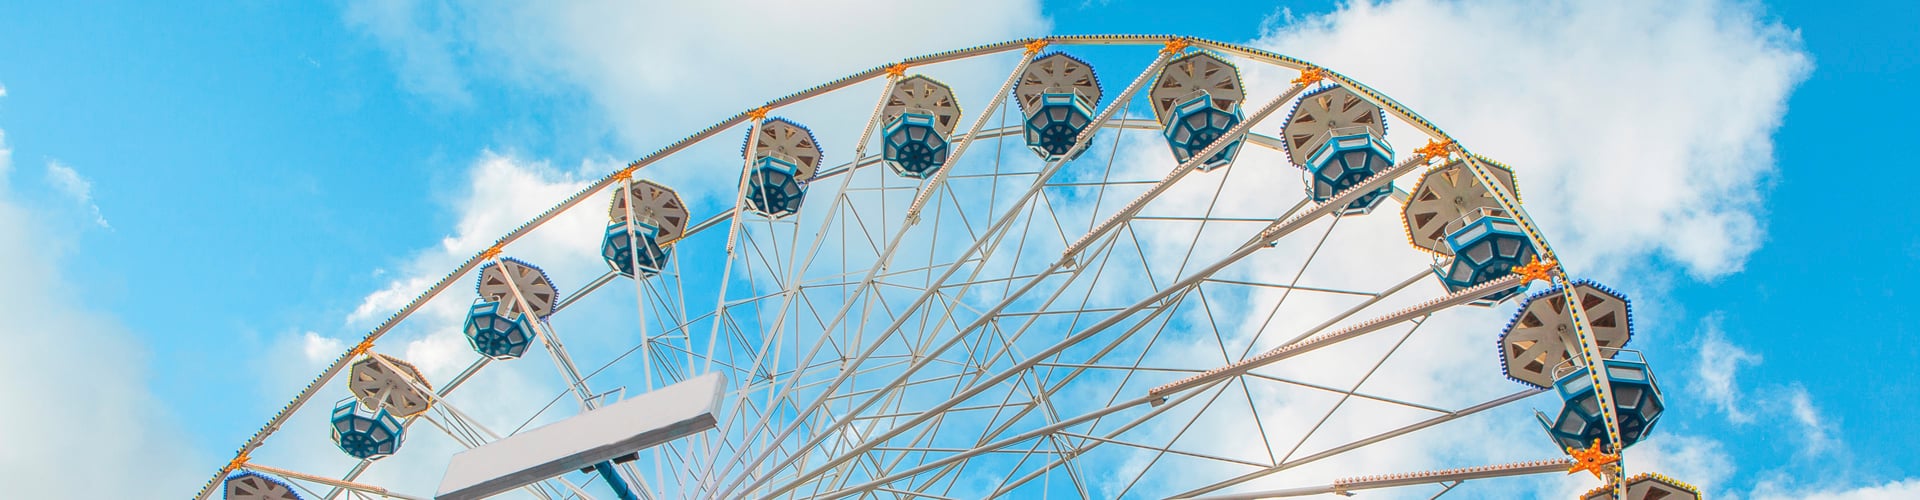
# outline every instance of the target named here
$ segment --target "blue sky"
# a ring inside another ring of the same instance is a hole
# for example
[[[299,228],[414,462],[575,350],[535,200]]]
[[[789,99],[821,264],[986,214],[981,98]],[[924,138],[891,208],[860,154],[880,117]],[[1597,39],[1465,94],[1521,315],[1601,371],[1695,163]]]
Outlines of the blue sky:
[[[23,263],[40,267],[37,298],[102,334],[75,337],[110,343],[110,395],[152,399],[135,413],[179,434],[147,437],[176,460],[165,485],[195,487],[304,380],[260,380],[266,353],[298,348],[306,331],[330,338],[357,338],[369,325],[346,318],[457,230],[471,172],[490,153],[543,163],[560,172],[622,163],[746,106],[896,57],[1033,34],[1169,33],[1232,41],[1270,40],[1361,19],[1334,2],[1226,2],[1189,17],[1160,2],[1112,1],[1008,5],[1005,29],[942,28],[887,55],[838,56],[830,46],[818,52],[821,68],[758,76],[740,96],[704,96],[684,105],[621,100],[632,88],[608,88],[597,56],[547,46],[543,56],[580,58],[546,67],[499,54],[513,50],[461,30],[424,6],[398,28],[392,14],[363,4],[238,2],[189,10],[142,3],[74,4],[0,1],[0,148],[0,209]],[[1920,492],[1919,434],[1909,431],[1906,415],[1920,395],[1920,348],[1908,313],[1920,275],[1920,213],[1906,197],[1906,159],[1884,150],[1920,133],[1906,117],[1917,107],[1903,92],[1918,76],[1920,8],[1909,2],[1691,2],[1719,20],[1787,33],[1785,49],[1806,55],[1804,70],[1789,76],[1784,117],[1754,121],[1763,156],[1748,189],[1722,192],[1754,197],[1733,205],[1758,222],[1751,251],[1726,250],[1709,266],[1683,252],[1646,251],[1591,265],[1635,276],[1636,294],[1663,302],[1646,308],[1660,331],[1641,344],[1676,398],[1691,398],[1664,424],[1667,432],[1712,438],[1731,467],[1713,488],[1739,496],[1847,491],[1892,483]],[[57,342],[65,321],[46,331],[0,333],[25,343]],[[61,364],[87,367],[88,349],[72,348]],[[1686,81],[1654,81],[1638,91],[1653,94]],[[1467,13],[1499,6],[1443,4]]]

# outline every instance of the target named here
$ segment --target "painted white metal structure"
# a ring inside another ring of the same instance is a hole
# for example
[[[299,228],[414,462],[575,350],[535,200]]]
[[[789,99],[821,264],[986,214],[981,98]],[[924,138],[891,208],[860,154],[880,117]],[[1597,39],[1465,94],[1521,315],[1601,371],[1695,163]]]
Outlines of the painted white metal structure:
[[[727,380],[719,373],[708,374],[656,390],[621,402],[454,454],[442,479],[435,500],[464,500],[484,498],[509,491],[600,462],[712,429],[716,423],[715,414]]]
[[[448,472],[442,497],[496,493],[498,488],[460,489],[489,481],[541,499],[606,496],[598,481],[621,483],[643,498],[1170,496],[1318,494],[1400,486],[1444,494],[1466,480],[1567,470],[1565,459],[1474,468],[1436,462],[1429,472],[1354,470],[1351,475],[1403,473],[1276,491],[1268,476],[1339,460],[1347,455],[1530,398],[1539,388],[1487,394],[1406,394],[1367,384],[1417,333],[1489,293],[1541,279],[1567,283],[1555,255],[1519,202],[1510,170],[1487,163],[1401,104],[1347,77],[1294,58],[1233,44],[1158,36],[1061,36],[984,45],[881,66],[757,106],[612,172],[521,225],[429,287],[332,364],[245,443],[197,496],[205,500],[230,473],[258,470],[295,480],[310,498],[400,496],[400,485],[371,485],[370,471],[409,457],[343,463],[324,474],[263,466],[278,434],[317,432],[300,426],[309,402],[349,366],[380,351],[403,352],[379,341],[436,300],[465,304],[473,297],[444,293],[485,265],[481,298],[528,306],[532,331],[561,376],[538,397],[577,402],[516,408],[489,391],[503,383],[479,374],[496,363],[542,364],[474,356],[471,366],[432,386],[416,377],[380,378],[382,390],[413,395],[409,445],[456,452],[418,457],[425,470],[479,471],[462,464],[567,424],[521,430],[576,414],[646,413],[648,401],[694,380],[719,380],[711,430],[645,444],[636,458],[592,472],[487,473]],[[741,209],[742,193],[718,193],[729,204],[706,207],[651,180],[631,199],[624,187],[676,162],[734,176],[740,159],[695,157],[701,143],[797,138],[761,129],[768,112],[799,114],[802,102],[838,92],[878,99],[859,133],[821,134],[820,150],[849,152],[844,163],[809,166],[812,200],[795,216],[775,220]],[[1270,179],[1293,179],[1276,112],[1327,84],[1386,113],[1397,131],[1429,146],[1319,204]],[[1020,114],[1005,103],[1040,50],[1118,51],[1129,45],[1138,74],[1101,106],[1071,153],[1046,162],[1024,153]],[[618,287],[619,273],[554,276],[567,290],[548,280],[534,249],[515,246],[526,237],[594,240],[599,234],[548,234],[563,215],[611,197],[610,220],[667,218],[660,243],[675,249],[663,271]],[[1164,97],[1149,84],[1171,60],[1183,62],[1182,78],[1219,88],[1212,96],[1254,106],[1224,137],[1246,137],[1238,168],[1199,168],[1229,141],[1218,141],[1181,163],[1121,154],[1122,136],[1158,141]],[[1506,275],[1451,294],[1435,284],[1428,261],[1453,214],[1485,207],[1510,215],[1546,264],[1539,276]],[[876,139],[886,116],[929,106],[954,148],[927,179],[906,179],[883,166]],[[1339,243],[1370,226],[1360,216],[1422,232],[1394,237],[1420,244],[1399,249],[1415,257],[1404,269],[1340,270]],[[935,75],[957,60],[1005,61],[1012,70],[997,90],[938,91],[915,74]],[[1600,356],[1586,310],[1576,304],[1564,315],[1573,332],[1551,335],[1564,352],[1532,355],[1585,363]],[[1341,209],[1361,195],[1390,185],[1409,213],[1342,216]],[[1216,60],[1298,79],[1291,82],[1217,82]],[[528,462],[574,466],[606,457],[557,448],[526,454]],[[1349,370],[1336,377],[1288,368],[1300,359],[1336,355]],[[1408,201],[1417,177],[1446,170],[1436,198]],[[1542,436],[1513,462],[1555,451]],[[621,312],[567,323],[577,307]],[[1486,377],[1500,378],[1499,359],[1480,348]],[[1485,324],[1475,341],[1494,346],[1501,325]],[[977,96],[978,114],[964,115],[953,96]],[[1301,415],[1309,425],[1278,426],[1282,415]],[[1248,150],[1263,150],[1271,165],[1247,160]],[[1616,499],[1628,491],[1618,479],[1609,483]],[[1357,410],[1392,417],[1355,420]]]

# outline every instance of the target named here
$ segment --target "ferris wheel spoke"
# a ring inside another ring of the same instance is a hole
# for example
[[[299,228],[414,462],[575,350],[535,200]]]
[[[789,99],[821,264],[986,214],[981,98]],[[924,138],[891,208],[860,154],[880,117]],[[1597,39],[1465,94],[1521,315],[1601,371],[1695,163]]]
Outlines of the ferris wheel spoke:
[[[784,487],[775,488],[767,494],[774,497],[783,494],[823,473],[825,469],[839,464],[875,445],[924,423],[933,416],[1002,382],[1018,372],[1031,368],[1032,364],[1053,355],[1122,321],[1135,312],[1196,284],[1201,280],[1264,247],[1264,245],[1244,245],[1242,249],[1180,281],[1151,295],[1123,312],[1100,322],[1085,330],[1075,333],[1032,357],[1000,372],[976,386],[934,407],[915,419],[866,440],[861,448],[831,460],[825,465],[800,475],[796,480]],[[934,356],[953,345],[958,338],[975,329],[991,317],[981,320],[933,351]],[[754,491],[758,486],[767,482],[764,478],[747,487],[747,491]],[[1003,310],[1008,302],[1004,300],[989,311]],[[1276,237],[1280,234],[1270,231],[1262,233],[1263,238]],[[1029,282],[1018,295],[1024,295],[1025,290],[1030,290],[1036,282]],[[775,470],[783,469],[792,459],[775,466]],[[1205,159],[1210,152],[1204,152],[1195,159]],[[1083,238],[1081,245],[1092,243],[1089,239]],[[1075,276],[1086,268],[1082,267],[1075,270]],[[835,423],[834,428],[840,427],[844,423]],[[916,369],[908,367],[908,375]],[[1136,200],[1135,207],[1142,203]],[[915,366],[924,366],[924,361]],[[1269,109],[1278,105],[1270,104]]]
[[[1046,200],[1046,196],[1044,196],[1044,191],[1043,193],[1043,198],[1041,198],[1042,201]],[[1056,223],[1056,229],[1058,229],[1058,223]],[[1018,258],[1018,252],[1016,252],[1016,258]],[[1062,235],[1062,240],[1064,240],[1064,235]],[[1029,223],[1031,223],[1031,219],[1029,219]],[[964,302],[960,302],[960,304],[964,304]],[[1020,243],[1023,244],[1023,242]]]
[[[1152,451],[1152,457],[1115,496],[1123,497],[1146,476],[1154,464],[1170,453],[1185,455],[1193,455],[1186,453],[1176,453],[1172,449],[1193,427],[1222,396],[1231,391],[1232,387],[1238,385],[1244,387],[1244,383],[1228,383],[1222,385],[1218,391],[1209,391],[1212,395],[1192,415],[1167,442],[1164,446],[1145,446]],[[1203,458],[1259,467],[1263,464],[1210,456],[1199,455]],[[1086,443],[1088,448],[1102,444],[1109,444],[1115,440],[1103,440]]]
[[[1017,405],[1023,415],[1029,411],[1048,405],[1047,413],[1053,421],[1059,420],[1048,404],[1048,394],[1040,393],[1034,385],[1038,384],[1039,374],[1035,371],[1030,370],[1018,376],[1014,384],[1025,391],[1032,404]],[[1050,453],[1057,456],[1066,456],[1068,445],[1056,438],[1048,438],[1043,441],[1037,440],[1022,456],[1019,463],[1023,463],[1034,454],[1038,452],[1043,444],[1052,449]],[[949,474],[956,474],[967,466],[971,459],[966,459],[946,465],[935,472],[927,482],[931,483]],[[994,422],[998,420],[1004,410],[1011,407],[1007,402],[1019,392],[1010,390],[1002,400],[993,417],[986,422],[987,427],[992,427]],[[1069,457],[1069,478],[1078,490],[1085,492],[1084,481]],[[979,446],[988,442],[988,436],[982,435],[974,440],[970,445]],[[923,434],[939,432],[940,426],[928,426]],[[899,466],[902,460],[896,460],[883,474]],[[930,455],[921,454],[919,464],[923,466]],[[1007,479],[1020,468],[1016,466],[1007,471]],[[1004,335],[1000,334],[997,328],[993,328],[998,336],[1004,341]],[[1020,418],[1016,416],[1009,419],[1009,424]]]
[[[1520,276],[1508,275],[1489,282],[1338,330],[1279,347],[1257,356],[1178,381],[1154,388],[1149,394],[1165,395],[1206,384],[1212,381],[1240,376],[1256,368],[1274,363],[1343,341],[1377,331],[1396,324],[1426,316],[1438,311],[1470,302],[1491,293],[1522,285]]]
[[[1136,323],[1116,339],[1090,358],[1096,359],[1103,356],[1112,349],[1144,328],[1156,324],[1155,333],[1148,338],[1146,348],[1141,349],[1140,358],[1135,361],[1136,369],[1145,358],[1145,353],[1158,339],[1160,334],[1169,323],[1167,312],[1173,311],[1174,307],[1161,307],[1150,310],[1147,317]],[[1026,413],[1029,409],[1024,409],[1009,418],[1005,423],[993,428],[979,437],[976,442],[983,443],[1010,430]],[[1084,371],[1076,367],[1075,371],[1041,391],[1041,395],[1048,398],[1066,388],[1073,377]],[[1127,380],[1139,370],[1127,370],[1122,375],[1122,380],[1115,385],[1111,394],[1105,404],[1109,406],[1115,405],[1127,385]],[[1047,468],[1070,464],[1087,449],[1079,447],[1061,452],[1062,459]],[[1106,417],[1102,416],[1093,419],[1087,426],[1087,433],[1097,430]],[[1061,420],[1057,415],[1048,415],[1049,422]]]
[[[1000,349],[989,355],[989,360],[984,364],[991,364],[1004,355],[1011,363],[1029,358],[1018,352],[1016,341],[1026,333],[1039,319],[1038,315],[1029,316],[1019,328],[1010,333],[1003,331],[997,323],[991,324],[992,338],[1000,341]],[[1071,311],[1074,315],[1068,319],[1067,330],[1070,331],[1091,314],[1098,316],[1105,312],[1112,312],[1108,317],[1126,313],[1126,308],[1113,308],[1089,309],[1086,304],[1104,274],[1106,260],[1098,260],[1099,265],[1087,289],[1087,294],[1082,296],[1080,305]],[[1018,420],[1027,412],[1037,409],[1045,411],[1048,419],[1057,420],[1058,415],[1050,401],[1053,392],[1042,390],[1036,395],[1029,395],[1041,401],[1042,405],[1023,409],[1008,420],[1009,425]],[[1044,376],[1034,368],[1027,371],[1037,380],[1046,380]],[[1149,307],[1150,313],[1157,313],[1161,307]],[[978,438],[977,442],[985,442],[989,436],[983,435]],[[1142,325],[1151,321],[1151,315],[1148,320],[1140,322]],[[1045,310],[1047,305],[1041,305],[1040,309]]]
[[[916,467],[868,482],[824,495],[828,498],[843,496],[851,492],[865,491],[881,485],[887,484],[995,450],[1003,449],[1023,442],[1044,437],[1098,418],[1147,405],[1151,401],[1143,396],[1102,408],[1013,436],[928,462]],[[1146,412],[1134,419],[1134,423],[1143,422],[1174,406],[1164,405],[1160,407],[1149,407]],[[1180,403],[1196,397],[1207,391],[1189,391],[1178,396]]]
[[[1214,278],[1207,280],[1207,283],[1248,287],[1275,290],[1291,290],[1338,295],[1373,297],[1377,296],[1378,292],[1330,287],[1282,284],[1278,283],[1267,283],[1239,280]],[[1432,273],[1422,270],[1414,276],[1415,281],[1429,278]]]
[[[978,140],[978,135],[986,124],[994,115],[1032,60],[1030,54],[1026,57],[1022,57],[1003,84],[990,100],[985,111],[978,114],[965,139],[953,145],[953,150],[941,168],[933,173],[933,177],[926,181],[913,199],[908,208],[902,230],[911,225],[918,220],[920,212],[930,198],[945,187],[947,177],[972,144]]]
[[[1231,141],[1213,141],[1210,145],[1170,171],[1163,180],[1153,185],[1144,193],[1127,204],[1068,247],[1061,259],[1071,259],[1079,250],[1083,249],[1094,239],[1100,238],[1118,226],[1127,222],[1150,202],[1169,189],[1179,180],[1198,168],[1204,161],[1225,149]],[[1248,134],[1252,126],[1259,123],[1285,103],[1289,102],[1306,87],[1302,84],[1295,84],[1228,131],[1221,137],[1238,137]]]
[[[1027,320],[1016,332],[1009,334],[1003,330],[997,321],[986,322],[986,330],[992,333],[991,338],[999,342],[999,349],[987,355],[987,360],[981,363],[982,367],[994,365],[999,358],[1014,353],[1017,349],[1016,344],[1018,337],[1034,324],[1037,315],[1029,315]],[[1047,394],[1043,393],[1038,396],[1037,404],[1023,408],[1013,417],[1009,419],[1005,425],[1012,425],[1028,412],[1039,409],[1047,409],[1051,407],[1045,398]],[[1062,285],[1039,306],[1039,310],[1044,310],[1070,289]],[[1076,269],[1075,274],[1065,279],[1070,280],[1089,269],[1096,269],[1095,276],[1096,281],[1104,268],[1095,266]],[[982,319],[1011,319],[981,312]],[[1020,377],[1039,375],[1030,371],[1019,373]],[[995,418],[988,422],[990,428],[999,419],[997,413]],[[1076,314],[1072,320],[1076,325],[1081,314]],[[1102,252],[1114,247],[1110,244],[1103,247]],[[976,441],[984,442],[988,436],[982,436]],[[1116,315],[1126,310],[1121,309],[1114,311]],[[1091,293],[1093,285],[1086,288]],[[1083,304],[1081,312],[1085,311]],[[1035,397],[1032,393],[1028,397]]]
[[[1204,154],[1202,154],[1202,158],[1204,158]],[[1135,206],[1139,206],[1139,204],[1135,204]],[[1298,90],[1298,88],[1295,89]],[[1268,107],[1271,108],[1271,106]],[[1071,252],[1071,250],[1068,251]]]
[[[1072,380],[1079,375],[1085,370],[1077,367],[1065,376],[1060,378],[1052,387],[1043,392],[1043,394],[1049,395],[1062,389]],[[1120,346],[1122,342],[1133,335],[1132,330],[1109,343],[1098,352],[1088,363],[1096,362],[1098,358]],[[1125,387],[1127,381],[1131,379],[1134,371],[1128,371],[1121,374],[1122,378],[1121,382],[1109,400],[1110,403],[1116,400],[1120,396],[1119,387]],[[1147,344],[1150,347],[1153,343],[1157,341],[1160,334],[1168,324],[1163,321],[1155,331],[1152,337],[1148,339]],[[1145,256],[1145,252],[1140,247],[1137,237],[1131,239],[1135,246],[1135,254],[1139,256],[1143,263],[1150,260]],[[1137,370],[1141,368],[1141,364],[1145,361],[1145,353],[1148,351],[1144,348],[1140,350],[1140,357],[1135,360],[1133,368]],[[1133,331],[1145,326],[1153,321],[1153,316],[1137,324]],[[1022,412],[1009,421],[1009,424],[1018,418],[1030,409],[1023,409]],[[1299,210],[1300,206],[1296,205],[1294,208],[1289,210],[1289,215]],[[989,436],[984,435],[980,439],[983,443]],[[1077,315],[1074,320],[1075,325],[1080,320]],[[1172,303],[1178,304],[1180,299],[1174,299]],[[1154,315],[1157,316],[1159,309],[1155,309]],[[1147,276],[1151,279],[1152,274],[1148,271]],[[1096,262],[1105,263],[1104,259]],[[1126,231],[1131,235],[1134,231]],[[1185,297],[1184,293],[1177,297]],[[1189,254],[1191,254],[1191,247],[1189,247]],[[1196,244],[1198,235],[1196,231]],[[1084,302],[1081,307],[1085,308]],[[1001,431],[1006,429],[1002,426]],[[1181,264],[1184,266],[1185,262]]]
[[[854,359],[854,364],[858,364],[868,357],[872,356],[884,343],[884,339],[877,339],[861,352],[860,356]],[[848,371],[835,378],[823,392],[823,396],[832,394],[837,390],[839,385],[843,383],[851,376],[852,372]],[[747,465],[747,470],[753,470],[758,467],[760,462],[772,455],[767,450],[755,455],[757,456]],[[836,314],[835,320],[828,322],[829,329],[843,319],[848,308],[852,305],[851,301],[841,308],[841,312]],[[828,399],[823,398],[815,398],[814,403],[809,404],[808,409],[802,412],[802,415],[809,415]],[[785,439],[799,428],[794,426],[788,426],[775,437],[776,441]],[[808,440],[810,444],[802,446],[802,450],[810,448],[825,437],[827,433],[815,433],[814,437]],[[748,476],[742,475],[722,491],[722,497],[726,494]],[[895,322],[895,329],[900,323],[910,319],[910,315],[897,315]],[[950,275],[959,270],[959,266],[950,266],[944,275]],[[861,409],[851,410],[854,414],[864,410],[874,400],[870,399],[868,403],[863,403]],[[930,294],[924,294],[915,302],[924,302]],[[787,455],[796,459],[804,456],[804,451],[800,454]],[[978,271],[985,268],[976,266],[975,271],[977,276]],[[729,462],[728,470],[734,464],[740,462]],[[857,341],[849,345],[862,345]],[[868,301],[867,307],[871,307],[872,301]],[[977,243],[985,243],[984,239]],[[723,469],[723,476],[726,469]],[[970,251],[966,254],[974,253]]]
[[[1408,408],[1433,413],[1447,413],[1451,411],[1436,406],[1418,403],[1357,391],[1347,391],[1331,386],[1257,372],[1249,372],[1244,378],[1261,380],[1267,382],[1313,390],[1336,395],[1350,395],[1356,398]],[[1187,373],[1196,373],[1200,370],[1192,370]]]
[[[1506,405],[1546,391],[1542,389],[1527,389],[1471,406],[1327,449],[1310,455],[1290,460],[1268,468],[1256,471],[1170,496],[1174,498],[1190,498],[1217,491],[1286,470],[1336,456],[1411,433]]]
[[[1269,435],[1265,427],[1265,420],[1260,416],[1259,406],[1255,400],[1244,378],[1238,386],[1246,406],[1247,411],[1251,416],[1250,421],[1254,424],[1257,435],[1263,437],[1259,441],[1265,451],[1270,462],[1277,462],[1271,442],[1264,438]],[[1210,303],[1206,297],[1204,283],[1195,288],[1208,321],[1210,331],[1214,338],[1223,362],[1231,361],[1227,351],[1228,341],[1222,336],[1219,325]]]
[[[1283,462],[1292,458],[1353,396],[1386,362],[1431,316],[1429,315],[1413,320],[1413,327],[1408,329],[1363,375],[1348,388],[1340,396],[1315,423],[1288,450],[1286,454],[1275,460],[1276,463]]]
[[[1083,269],[1075,269],[1075,271],[1084,271],[1082,270],[1086,268],[1084,266]],[[1029,287],[1031,287],[1031,283],[1029,283]],[[948,342],[948,346],[950,346],[950,342]],[[1064,288],[1061,289],[1064,290]],[[1023,294],[1023,292],[1020,293]],[[1004,306],[1004,304],[1001,305]]]
[[[1062,381],[1062,383],[1054,387],[1053,390],[1057,390],[1060,388],[1065,386],[1065,381]],[[1118,393],[1116,392],[1115,396],[1118,396]],[[1129,374],[1133,372],[1128,372]],[[1144,323],[1141,325],[1144,326]],[[1164,327],[1164,324],[1161,326]],[[1111,349],[1111,347],[1108,348]],[[1143,353],[1144,355],[1144,350]]]
[[[878,465],[870,459],[854,464],[854,466],[867,467],[872,467]],[[825,411],[824,409],[825,415],[831,416],[832,414],[831,408]],[[784,449],[785,443],[778,443],[776,444]],[[843,439],[847,439],[844,436]]]
[[[1129,86],[1114,103],[1103,110],[1093,121],[1093,126],[1076,139],[1074,149],[1083,148],[1092,135],[1091,131],[1097,129],[1129,100],[1134,93],[1168,60],[1168,54],[1163,53],[1138,77]],[[1063,165],[1064,161],[1055,161],[1049,163],[1046,171],[1036,179],[1036,185],[1029,190],[991,227],[984,234],[993,235],[999,234],[1020,212],[1019,207],[1028,206],[1027,200],[1031,200],[1041,188],[1046,180]],[[963,260],[977,253],[991,239],[977,239],[969,249],[960,255]],[[757,467],[758,463],[765,460],[769,455],[762,452],[751,459],[749,469]],[[943,282],[958,270],[959,266],[950,266],[938,282]],[[737,479],[733,485],[728,485],[722,493],[730,491],[740,483]],[[838,324],[840,318],[836,317],[830,324]],[[726,467],[731,468],[733,461]],[[827,392],[833,392],[831,386]],[[720,474],[726,474],[724,468]]]
[[[1305,487],[1202,497],[1208,500],[1247,500],[1328,494],[1344,494],[1351,495],[1353,491],[1432,484],[1442,486],[1441,490],[1429,499],[1436,499],[1468,480],[1536,474],[1548,474],[1562,472],[1572,465],[1572,460],[1562,458],[1537,461],[1376,476],[1340,479],[1327,486]]]

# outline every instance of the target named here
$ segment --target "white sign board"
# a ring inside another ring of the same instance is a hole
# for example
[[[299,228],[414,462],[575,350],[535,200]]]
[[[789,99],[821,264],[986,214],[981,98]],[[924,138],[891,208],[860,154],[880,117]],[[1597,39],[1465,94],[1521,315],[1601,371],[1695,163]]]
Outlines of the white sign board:
[[[631,453],[714,428],[717,423],[715,414],[726,386],[726,378],[717,372],[707,374],[475,448],[453,455],[438,490],[435,500],[464,500],[485,498]]]

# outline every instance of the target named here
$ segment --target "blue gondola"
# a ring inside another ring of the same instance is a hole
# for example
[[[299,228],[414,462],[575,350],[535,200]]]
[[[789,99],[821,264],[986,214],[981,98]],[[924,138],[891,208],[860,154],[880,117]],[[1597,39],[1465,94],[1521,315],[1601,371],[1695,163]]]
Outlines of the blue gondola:
[[[1086,98],[1075,93],[1046,93],[1041,96],[1040,103],[1029,115],[1024,126],[1027,146],[1049,162],[1062,160],[1072,149],[1078,137],[1091,123],[1094,113],[1091,105]],[[1084,152],[1084,148],[1074,153],[1074,158]]]
[[[1462,227],[1447,234],[1447,243],[1454,253],[1452,259],[1434,267],[1434,271],[1450,293],[1467,289],[1511,274],[1514,267],[1526,264],[1538,254],[1515,219],[1500,209],[1482,208],[1467,213],[1461,217]],[[1479,305],[1489,305],[1524,291],[1525,284],[1491,293],[1474,302]]]
[[[1607,437],[1599,402],[1586,366],[1582,366],[1562,375],[1556,380],[1555,389],[1565,403],[1558,415],[1552,420],[1536,410],[1537,418],[1555,442],[1562,448],[1586,449],[1597,440],[1609,450],[1617,451],[1633,445],[1649,432],[1664,410],[1664,403],[1659,389],[1644,359],[1637,352],[1621,350],[1613,358],[1603,360],[1606,369],[1604,373],[1612,392],[1622,441],[1618,448]]]
[[[471,346],[481,355],[500,360],[513,359],[523,356],[535,334],[525,314],[521,314],[509,319],[502,310],[502,302],[490,301],[480,301],[471,307],[463,326],[463,331]]]
[[[1214,100],[1208,92],[1201,90],[1194,96],[1174,108],[1174,119],[1167,122],[1163,128],[1163,134],[1172,150],[1175,160],[1184,163],[1208,147],[1240,123],[1243,118],[1239,104],[1235,102],[1227,110],[1217,107]],[[1197,167],[1204,171],[1224,166],[1231,162],[1245,137],[1232,137],[1224,147]]]
[[[602,253],[603,259],[614,269],[624,276],[633,277],[636,261],[644,276],[650,277],[659,273],[670,257],[672,248],[661,245],[658,240],[659,228],[645,223],[637,223],[630,226],[626,221],[616,221],[608,226],[603,240]],[[637,256],[632,251],[633,243],[638,243],[641,249]]]
[[[1341,192],[1370,178],[1376,173],[1392,166],[1394,152],[1386,142],[1366,127],[1359,126],[1346,129],[1336,129],[1334,135],[1310,157],[1308,169],[1312,174],[1310,193],[1315,202],[1324,202]],[[1384,185],[1358,197],[1343,208],[1340,213],[1347,215],[1366,214],[1392,195],[1392,185]]]
[[[352,398],[347,398],[338,403],[334,409],[331,418],[333,440],[342,451],[358,459],[375,460],[392,455],[401,445],[404,435],[404,429],[398,420],[383,409],[368,411]]]
[[[798,166],[785,159],[771,156],[758,159],[755,163],[747,183],[746,201],[749,209],[766,215],[772,218],[781,218],[798,212],[804,200],[806,185],[796,179]]]
[[[949,144],[946,137],[936,128],[934,114],[907,112],[888,123],[884,130],[883,159],[899,175],[916,179],[929,177],[943,165],[949,155]]]

